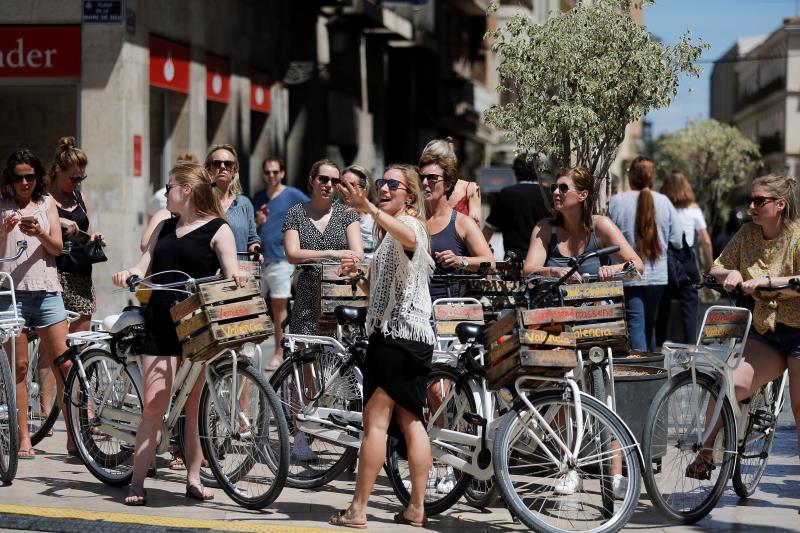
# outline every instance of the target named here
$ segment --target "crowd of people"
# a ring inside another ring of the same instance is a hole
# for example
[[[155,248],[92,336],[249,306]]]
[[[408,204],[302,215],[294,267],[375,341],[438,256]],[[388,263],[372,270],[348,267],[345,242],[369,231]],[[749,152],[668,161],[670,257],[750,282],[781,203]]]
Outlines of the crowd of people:
[[[367,331],[370,340],[364,368],[364,435],[352,504],[329,519],[333,525],[365,527],[367,502],[384,459],[387,433],[405,441],[411,475],[411,502],[395,519],[398,523],[425,524],[424,495],[431,463],[431,450],[422,421],[426,375],[430,368],[435,336],[430,323],[433,301],[458,294],[458,288],[435,276],[496,263],[488,240],[501,232],[505,249],[523,261],[523,273],[560,276],[567,272],[569,257],[610,246],[620,247],[613,257],[586,261],[570,281],[580,283],[584,273],[609,281],[631,262],[642,276],[624,282],[625,310],[631,349],[653,352],[664,342],[672,298],[678,298],[684,341],[696,338],[698,298],[694,285],[703,271],[713,274],[729,289],[740,285],[746,294],[800,275],[800,237],[794,177],[771,175],[755,179],[747,206],[753,219],[735,232],[721,251],[714,251],[706,224],[686,177],[676,171],[663,176],[661,192],[654,191],[657,176],[654,162],[641,156],[628,169],[629,190],[610,197],[607,214],[598,214],[595,179],[587,168],[573,166],[557,172],[549,197],[538,179],[537,158],[520,155],[512,166],[518,182],[496,194],[484,224],[478,184],[461,179],[453,143],[448,139],[428,142],[416,165],[390,164],[379,178],[358,164],[341,169],[334,160],[318,160],[307,173],[307,193],[286,184],[285,166],[279,157],[266,157],[261,166],[264,188],[250,198],[242,194],[237,151],[229,144],[210,146],[202,165],[194,155],[182,153],[147,212],[152,216],[141,240],[142,257],[135,265],[112,276],[114,284],[123,287],[130,276],[178,270],[199,278],[220,271],[243,285],[247,277],[236,261],[256,253],[262,262],[261,285],[275,325],[275,348],[266,370],[274,370],[283,362],[282,337],[292,298],[289,333],[318,334],[320,269],[302,267],[302,263],[332,261],[368,295]],[[49,173],[30,150],[18,150],[8,158],[0,180],[1,248],[10,257],[18,240],[29,241],[21,259],[0,264],[15,282],[17,312],[42,340],[42,356],[46,365],[65,352],[67,331],[87,330],[96,308],[91,265],[106,258],[95,251],[106,242],[90,225],[90,210],[82,191],[89,159],[70,136],[59,141]],[[154,454],[181,350],[168,310],[178,297],[164,291],[152,294],[143,311],[150,336],[143,358],[144,412],[137,434],[133,479],[126,505],[145,505],[144,479]],[[766,301],[756,298],[753,332],[747,342],[745,361],[736,371],[736,391],[740,399],[789,368],[793,414],[800,417],[800,300],[783,298]],[[185,440],[186,496],[203,501],[214,497],[200,482],[201,453],[197,428],[198,387],[188,401]],[[27,336],[23,333],[16,341],[16,371],[21,435],[19,458],[35,458],[26,423]],[[710,461],[701,455],[689,474],[702,476]],[[10,309],[11,299],[0,296],[0,311]],[[164,274],[157,282],[173,281],[174,274]],[[67,325],[68,309],[79,317]],[[696,249],[702,250],[703,264],[697,265]]]

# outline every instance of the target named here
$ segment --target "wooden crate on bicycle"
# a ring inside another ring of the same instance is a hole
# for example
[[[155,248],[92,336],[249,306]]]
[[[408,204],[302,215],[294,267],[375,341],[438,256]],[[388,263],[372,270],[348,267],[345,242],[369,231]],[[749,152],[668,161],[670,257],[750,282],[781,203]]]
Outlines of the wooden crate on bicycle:
[[[499,276],[487,276],[487,279],[471,280],[467,280],[464,296],[469,297],[473,297],[480,301],[483,306],[485,314],[489,315],[496,316],[504,309],[513,309],[515,306],[515,295],[522,287],[521,282],[504,280]]]
[[[175,304],[170,310],[172,318],[176,324],[176,331],[183,348],[183,355],[194,360],[204,360],[215,356],[227,349],[240,347],[245,342],[261,342],[273,333],[272,323],[267,314],[266,304],[261,296],[258,280],[250,277],[244,287],[238,287],[234,281],[230,279],[200,284],[197,293]]]
[[[484,310],[481,304],[466,302],[453,301],[434,305],[433,310],[435,330],[436,334],[440,336],[454,336],[456,327],[459,323],[468,322],[478,324],[484,324]]]
[[[491,367],[487,372],[487,380],[491,389],[496,389],[513,384],[517,377],[524,375],[545,376],[559,376],[577,365],[574,335],[565,329],[564,320],[552,320],[565,308],[546,308],[535,310],[544,319],[539,323],[529,321],[528,325],[523,324],[523,313],[528,310],[504,311],[498,320],[489,326],[483,336]]]
[[[568,327],[575,337],[577,349],[581,349],[583,357],[588,356],[588,350],[595,346],[604,349],[611,348],[612,353],[628,353],[629,346],[627,326],[625,320],[623,284],[619,281],[564,285],[561,289],[564,305],[574,309],[573,324]]]
[[[364,307],[368,306],[367,296],[357,284],[351,283],[349,278],[338,275],[339,264],[323,264],[319,296],[320,308],[319,331],[330,331],[335,329],[337,324],[334,314],[335,308],[340,305],[345,305],[357,307]],[[362,263],[358,266],[361,270],[366,271],[366,264]]]

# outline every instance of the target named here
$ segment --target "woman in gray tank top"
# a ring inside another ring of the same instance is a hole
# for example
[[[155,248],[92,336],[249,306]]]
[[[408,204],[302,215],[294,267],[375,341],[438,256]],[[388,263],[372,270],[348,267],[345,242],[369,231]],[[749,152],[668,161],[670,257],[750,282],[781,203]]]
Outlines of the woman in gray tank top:
[[[595,203],[594,192],[594,179],[585,167],[572,167],[561,171],[552,187],[555,217],[538,222],[532,233],[529,250],[524,265],[525,276],[533,273],[551,276],[562,276],[569,270],[568,261],[570,257],[610,246],[619,246],[620,250],[615,256],[617,262],[611,265],[607,258],[588,259],[573,276],[572,282],[581,282],[581,274],[597,274],[601,280],[611,280],[614,274],[621,271],[627,261],[633,261],[638,271],[642,272],[643,264],[618,227],[607,217],[594,214]]]

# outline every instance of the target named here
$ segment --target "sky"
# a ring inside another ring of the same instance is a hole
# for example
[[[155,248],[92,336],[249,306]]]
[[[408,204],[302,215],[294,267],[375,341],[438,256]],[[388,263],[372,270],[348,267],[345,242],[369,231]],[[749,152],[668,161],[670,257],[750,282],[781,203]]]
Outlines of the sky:
[[[783,19],[800,13],[800,0],[657,0],[655,4],[645,8],[645,23],[649,31],[660,38],[667,44],[675,44],[680,35],[690,29],[693,36],[701,38],[711,46],[703,54],[700,60],[704,71],[700,79],[683,77],[677,96],[670,107],[650,113],[647,118],[652,122],[654,136],[683,127],[690,118],[706,119],[709,115],[710,85],[710,75],[713,68],[713,61],[722,56],[735,42],[738,38],[773,33],[782,23]]]

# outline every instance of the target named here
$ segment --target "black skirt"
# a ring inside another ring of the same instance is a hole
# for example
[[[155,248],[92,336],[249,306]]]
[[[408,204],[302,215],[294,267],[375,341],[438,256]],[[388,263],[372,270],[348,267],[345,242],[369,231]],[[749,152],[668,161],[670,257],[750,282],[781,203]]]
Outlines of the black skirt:
[[[423,408],[426,402],[426,385],[432,362],[433,346],[422,342],[387,337],[378,331],[370,334],[363,372],[364,376],[363,385],[365,406],[377,388],[383,389],[396,403],[415,415],[424,422]],[[397,438],[402,445],[405,441],[403,435],[393,416],[389,429],[389,436]],[[400,453],[405,456],[405,446],[401,446]]]

